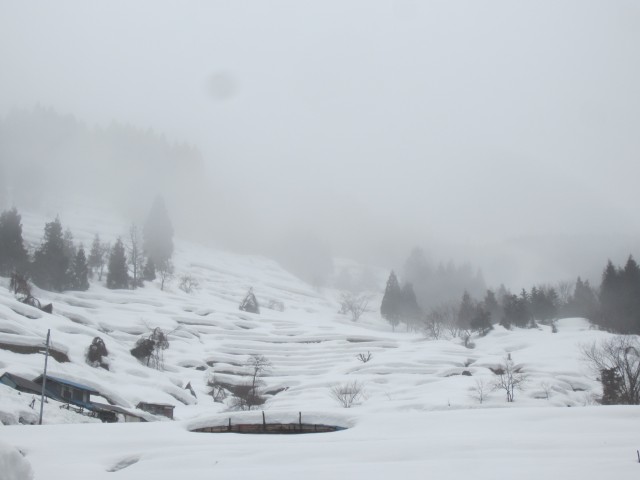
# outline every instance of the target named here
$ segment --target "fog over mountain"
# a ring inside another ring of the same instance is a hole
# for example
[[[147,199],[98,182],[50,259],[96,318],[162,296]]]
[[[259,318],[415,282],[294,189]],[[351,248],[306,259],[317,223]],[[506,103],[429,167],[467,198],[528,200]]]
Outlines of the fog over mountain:
[[[179,233],[238,251],[278,255],[300,238],[312,255],[346,257],[399,270],[414,246],[421,246],[434,264],[452,259],[481,269],[489,286],[504,282],[515,287],[582,276],[597,280],[608,257],[620,264],[630,253],[640,255],[640,224],[635,221],[640,144],[640,6],[633,1],[447,2],[389,1],[103,2],[79,1],[0,2],[0,148],[1,206],[29,207],[48,202],[43,192],[54,189],[107,199],[119,192],[123,205],[113,205],[134,216],[147,209],[157,191],[165,194]]]

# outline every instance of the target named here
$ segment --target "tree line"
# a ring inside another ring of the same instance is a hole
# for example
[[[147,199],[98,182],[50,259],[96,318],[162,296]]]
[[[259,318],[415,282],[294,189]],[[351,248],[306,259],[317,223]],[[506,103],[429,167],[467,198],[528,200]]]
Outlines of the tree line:
[[[516,327],[524,328],[534,327],[539,323],[552,325],[555,330],[555,320],[559,318],[576,317],[585,318],[598,327],[616,333],[631,333],[640,334],[640,267],[630,255],[624,266],[616,266],[609,260],[603,271],[601,285],[597,288],[592,287],[589,282],[578,277],[575,282],[561,282],[556,285],[542,284],[513,293],[502,284],[497,290],[487,289],[483,297],[477,298],[465,290],[458,301],[446,301],[423,310],[417,301],[412,282],[400,283],[394,271],[389,274],[380,309],[381,314],[394,328],[401,323],[406,324],[407,330],[427,329],[432,336],[438,337],[438,331],[444,328],[485,334],[497,323],[507,328]]]
[[[34,284],[45,290],[58,291],[72,290],[83,291],[89,289],[89,279],[96,277],[101,281],[106,268],[106,286],[111,289],[134,288],[141,286],[145,280],[150,281],[160,275],[163,287],[167,275],[174,271],[171,260],[173,252],[173,229],[162,197],[157,197],[150,210],[142,231],[133,223],[125,240],[119,237],[113,245],[103,242],[96,233],[88,254],[82,244],[76,244],[71,229],[64,229],[59,217],[45,224],[41,243],[30,252],[25,245],[22,230],[22,218],[16,207],[3,211],[0,215],[0,275],[5,276],[16,274],[32,280]]]

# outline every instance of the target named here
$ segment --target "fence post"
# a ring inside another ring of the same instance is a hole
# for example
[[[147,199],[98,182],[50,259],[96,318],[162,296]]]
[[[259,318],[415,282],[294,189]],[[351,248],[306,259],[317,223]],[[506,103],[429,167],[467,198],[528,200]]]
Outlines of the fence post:
[[[263,431],[266,431],[266,423],[265,412],[263,411],[262,410],[263,427]]]

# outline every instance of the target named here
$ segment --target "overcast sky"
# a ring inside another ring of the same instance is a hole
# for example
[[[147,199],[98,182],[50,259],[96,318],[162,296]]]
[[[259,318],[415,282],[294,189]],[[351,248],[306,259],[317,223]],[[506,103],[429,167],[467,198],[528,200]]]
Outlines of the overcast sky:
[[[411,245],[421,244],[437,258],[473,261],[486,270],[511,260],[496,260],[496,252],[523,239],[545,238],[551,255],[562,259],[564,252],[554,251],[554,238],[599,237],[601,252],[621,238],[636,238],[640,233],[637,210],[640,163],[640,5],[634,1],[311,1],[106,1],[0,1],[0,114],[39,103],[101,125],[116,120],[166,133],[169,138],[192,143],[202,151],[213,177],[232,193],[232,201],[249,206],[261,228],[288,228],[293,224],[312,230],[332,244],[335,254],[387,259],[406,254]],[[540,280],[535,275],[519,272],[523,279]]]

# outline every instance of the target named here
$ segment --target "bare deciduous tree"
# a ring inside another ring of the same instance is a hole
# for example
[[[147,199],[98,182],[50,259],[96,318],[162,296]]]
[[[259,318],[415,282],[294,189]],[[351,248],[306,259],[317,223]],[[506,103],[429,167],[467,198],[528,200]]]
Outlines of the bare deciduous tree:
[[[630,335],[619,335],[608,339],[582,347],[582,354],[585,361],[600,377],[603,387],[602,404],[619,404],[636,405],[640,404],[640,342],[636,336]]]
[[[233,398],[231,404],[232,408],[243,410],[250,410],[256,407],[264,404],[266,400],[261,391],[262,382],[261,377],[272,367],[271,363],[265,356],[253,354],[249,359],[245,365],[249,370],[250,380],[244,384],[233,387]]]
[[[142,252],[141,243],[138,228],[135,223],[130,226],[128,239],[129,241],[127,247],[129,268],[132,280],[131,288],[136,289],[137,287],[142,285],[142,274],[144,263],[144,256]]]
[[[514,401],[514,392],[523,388],[524,383],[526,382],[527,376],[522,370],[522,366],[514,364],[510,354],[505,359],[503,364],[496,368],[491,369],[496,376],[493,386],[495,390],[504,390],[506,394],[506,398],[509,403]]]
[[[440,309],[432,309],[427,315],[423,325],[423,329],[427,338],[434,340],[438,340],[443,336],[445,329],[446,325],[445,320],[445,316]]]
[[[349,408],[360,403],[365,397],[365,393],[363,385],[355,379],[354,381],[341,384],[337,384],[331,387],[330,392],[330,396],[340,404],[344,408]]]
[[[174,267],[172,262],[169,258],[168,260],[164,260],[160,262],[160,263],[156,268],[156,272],[161,282],[161,291],[163,291],[166,283],[172,279],[174,271]]]
[[[540,382],[540,387],[544,395],[547,400],[550,398],[552,389],[550,383],[546,382]]]
[[[349,314],[353,322],[358,321],[362,314],[366,312],[370,297],[365,295],[356,295],[352,293],[342,293],[340,314]]]
[[[487,396],[489,391],[489,387],[482,378],[478,378],[480,379],[475,379],[475,385],[471,389],[471,397],[477,401],[481,404],[483,403]]]

